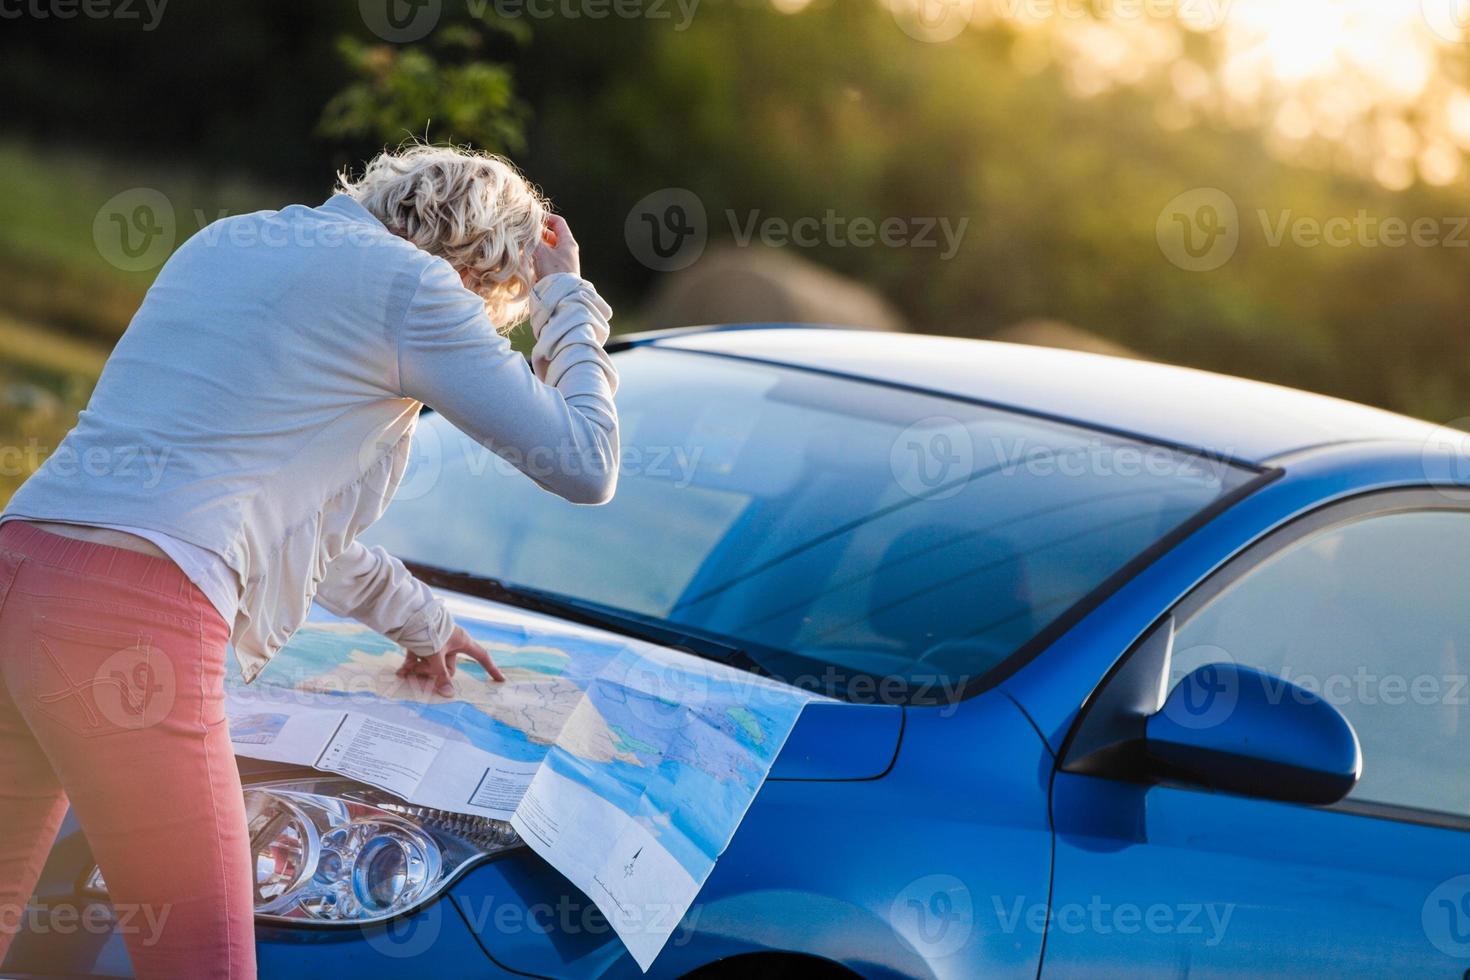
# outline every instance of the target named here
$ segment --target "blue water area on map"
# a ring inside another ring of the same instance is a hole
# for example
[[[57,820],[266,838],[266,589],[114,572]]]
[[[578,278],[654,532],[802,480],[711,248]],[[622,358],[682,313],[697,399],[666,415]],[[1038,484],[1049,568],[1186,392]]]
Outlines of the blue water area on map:
[[[628,651],[587,688],[587,695],[617,737],[619,749],[638,758],[638,765],[619,760],[595,763],[557,748],[548,753],[546,764],[639,820],[698,882],[702,880],[727,844],[760,786],[808,696],[797,690],[785,690],[699,669],[687,670]]]
[[[280,651],[250,689],[235,685],[238,691],[268,704],[271,698],[264,688],[291,690],[342,665],[353,650],[379,655],[401,649],[382,635],[362,627],[346,633],[337,628],[321,628],[318,624],[358,624],[316,608],[307,622]],[[459,617],[458,621],[478,640],[515,647],[549,647],[553,649],[495,649],[492,654],[498,666],[520,668],[563,679],[585,689],[592,677],[624,650],[621,644],[551,631],[542,632]],[[341,700],[345,706],[391,704],[440,728],[459,733],[476,747],[516,761],[538,762],[547,752],[547,744],[533,742],[523,730],[496,720],[469,702],[450,700],[431,704],[387,699],[368,691],[341,691],[328,689],[312,693]],[[488,682],[484,669],[471,660],[460,658],[456,670]]]

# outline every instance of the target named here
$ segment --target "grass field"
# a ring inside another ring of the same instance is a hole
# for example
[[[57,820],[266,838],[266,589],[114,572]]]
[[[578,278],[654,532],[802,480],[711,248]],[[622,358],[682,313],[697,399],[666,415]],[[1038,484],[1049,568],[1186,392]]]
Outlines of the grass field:
[[[168,201],[174,215],[170,229],[175,246],[209,222],[225,214],[281,206],[290,196],[237,180],[148,166],[105,164],[86,153],[0,141],[0,172],[5,173],[5,221],[0,223],[0,504],[4,501],[75,422],[111,348],[126,327],[156,273],[156,268],[129,272],[110,260],[93,233],[105,206],[118,195],[141,187],[156,190]]]
[[[6,221],[0,224],[0,311],[45,328],[82,336],[109,345],[122,332],[156,273],[156,267],[137,271],[122,270],[100,247],[93,231],[105,206],[119,195],[145,188],[160,193],[173,211],[168,233],[177,245],[210,221],[226,214],[282,205],[290,195],[223,178],[209,178],[183,171],[103,162],[82,153],[0,142],[0,172],[6,173]],[[107,230],[105,213],[100,228]]]

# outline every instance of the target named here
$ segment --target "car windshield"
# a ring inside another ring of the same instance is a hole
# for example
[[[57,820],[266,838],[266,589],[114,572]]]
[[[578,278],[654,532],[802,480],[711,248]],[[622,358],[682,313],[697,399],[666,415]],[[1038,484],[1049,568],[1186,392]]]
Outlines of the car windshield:
[[[421,418],[409,470],[392,505],[363,538],[405,559],[543,590],[713,635],[744,652],[769,674],[853,700],[880,679],[951,694],[983,677],[1162,537],[1255,474],[1238,465],[1056,421],[904,389],[726,357],[638,346],[617,356],[623,468],[614,501],[599,507],[574,506],[552,495],[432,413]]]

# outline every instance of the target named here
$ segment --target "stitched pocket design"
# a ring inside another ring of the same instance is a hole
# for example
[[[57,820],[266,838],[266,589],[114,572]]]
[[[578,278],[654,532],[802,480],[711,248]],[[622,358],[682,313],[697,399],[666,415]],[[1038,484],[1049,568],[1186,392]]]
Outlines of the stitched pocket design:
[[[75,624],[37,611],[32,619],[31,681],[30,700],[34,708],[75,734],[89,738],[152,727],[168,717],[175,703],[176,681],[173,661],[141,631]]]

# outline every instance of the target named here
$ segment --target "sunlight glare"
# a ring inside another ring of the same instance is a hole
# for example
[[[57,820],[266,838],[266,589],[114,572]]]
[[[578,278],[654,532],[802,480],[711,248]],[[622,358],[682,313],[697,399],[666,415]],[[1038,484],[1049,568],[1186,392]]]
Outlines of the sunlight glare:
[[[1425,21],[1419,0],[1292,0],[1286,4],[1267,0],[1236,0],[1223,26],[1226,58],[1248,63],[1278,87],[1287,88],[1315,81],[1366,83],[1383,98],[1403,102],[1419,95],[1430,77],[1440,41]]]

